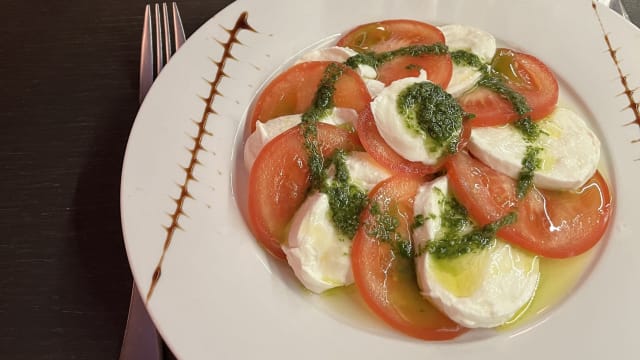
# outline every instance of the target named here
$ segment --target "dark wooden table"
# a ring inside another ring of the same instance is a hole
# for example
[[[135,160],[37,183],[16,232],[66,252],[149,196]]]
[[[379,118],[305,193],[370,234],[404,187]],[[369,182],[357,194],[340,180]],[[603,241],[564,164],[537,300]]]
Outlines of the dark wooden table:
[[[0,110],[3,128],[0,132],[0,359],[116,359],[119,353],[126,320],[132,280],[122,238],[119,207],[120,173],[127,138],[138,108],[138,74],[141,31],[145,0],[104,0],[28,1],[8,0],[2,2],[0,14]],[[179,4],[186,33],[191,33],[231,1],[227,0],[180,0]]]
[[[0,359],[114,359],[118,356],[125,324],[132,281],[122,239],[119,208],[119,186],[121,166],[128,134],[138,107],[138,75],[140,38],[144,1],[106,0],[27,1],[3,0],[0,16],[0,111],[3,128],[0,132],[0,231]],[[192,32],[231,0],[179,0],[186,33]],[[625,0],[637,24],[640,16],[639,0]]]

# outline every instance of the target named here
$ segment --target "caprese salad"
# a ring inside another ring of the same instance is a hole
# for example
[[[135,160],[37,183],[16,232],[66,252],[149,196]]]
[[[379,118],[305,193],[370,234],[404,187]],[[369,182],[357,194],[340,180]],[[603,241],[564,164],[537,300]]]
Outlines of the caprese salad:
[[[569,258],[586,252],[603,237],[612,210],[611,193],[599,170],[601,142],[577,112],[558,105],[559,85],[553,72],[535,56],[512,49],[497,48],[495,37],[482,30],[457,24],[438,27],[414,20],[389,20],[356,26],[330,47],[315,50],[301,56],[296,63],[273,79],[260,93],[247,121],[251,133],[245,141],[244,162],[250,174],[248,193],[248,222],[258,242],[273,256],[287,262],[304,287],[315,293],[354,284],[371,310],[396,329],[424,340],[452,339],[470,328],[493,328],[509,322],[535,297],[540,277],[539,261],[544,258]]]

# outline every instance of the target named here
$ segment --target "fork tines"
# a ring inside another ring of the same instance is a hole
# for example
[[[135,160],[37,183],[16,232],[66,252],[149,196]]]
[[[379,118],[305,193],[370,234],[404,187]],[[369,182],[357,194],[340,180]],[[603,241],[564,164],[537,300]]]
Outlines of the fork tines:
[[[169,14],[167,3],[156,3],[153,7],[154,16],[152,18],[151,9],[151,5],[146,5],[144,19],[144,24],[141,49],[141,69],[140,67],[141,101],[154,79],[160,72],[168,60],[173,54],[185,41],[185,35],[178,7],[176,3],[172,1],[172,12]]]

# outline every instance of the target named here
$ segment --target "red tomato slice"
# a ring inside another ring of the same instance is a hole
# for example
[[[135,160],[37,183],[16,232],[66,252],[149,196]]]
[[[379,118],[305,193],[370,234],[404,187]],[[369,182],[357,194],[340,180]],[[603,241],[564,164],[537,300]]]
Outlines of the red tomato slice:
[[[280,246],[286,238],[287,226],[298,208],[306,198],[310,183],[307,152],[304,145],[304,137],[300,126],[296,126],[272,140],[261,150],[251,170],[248,193],[249,202],[248,206],[250,227],[258,241],[273,255],[282,259],[286,258]],[[356,134],[331,125],[319,123],[318,128],[318,141],[322,155],[326,157],[333,153],[337,148],[342,148],[348,151],[359,148],[359,142]]]
[[[401,156],[388,145],[382,137],[377,128],[370,107],[360,113],[356,126],[357,133],[364,148],[375,160],[383,166],[393,171],[421,175],[433,174],[442,168],[446,158],[436,165],[427,165],[423,163],[410,161]],[[463,126],[463,131],[461,135],[461,140],[458,146],[458,151],[465,147],[470,135],[470,128],[467,126]]]
[[[557,79],[548,67],[536,57],[526,54],[507,49],[498,49],[494,58],[494,68],[505,76],[507,86],[524,96],[531,110],[527,115],[533,120],[539,120],[550,114],[557,104],[559,91]],[[487,88],[478,87],[472,91],[461,96],[458,100],[465,111],[477,115],[470,122],[471,126],[492,126],[501,125],[512,122],[521,117],[513,109],[510,102]]]
[[[517,223],[499,230],[498,235],[505,240],[518,245],[539,255],[554,258],[563,258],[578,255],[588,250],[601,239],[607,226],[612,209],[610,192],[606,183],[598,172],[577,191],[565,192],[532,189],[519,205],[516,195],[516,181],[492,169],[465,153],[458,153],[447,164],[449,181],[457,198],[469,211],[470,215],[482,225],[499,219],[517,208],[518,216]]]
[[[371,205],[363,213],[361,226],[354,239],[352,247],[352,266],[356,285],[368,306],[389,325],[411,336],[428,340],[447,340],[455,337],[467,330],[443,314],[420,295],[415,273],[414,259],[394,254],[392,245],[388,242],[383,242],[371,236],[368,224],[375,222],[375,215],[371,213]],[[413,199],[422,181],[418,176],[397,175],[379,184],[370,193],[370,204],[377,203],[382,211],[386,211],[396,218],[399,224],[397,230],[403,239],[410,239],[410,226],[413,221]]]
[[[252,133],[255,129],[255,124],[259,120],[264,122],[280,116],[303,113],[308,110],[314,98],[326,68],[330,62],[307,62],[293,66],[275,78],[262,92],[258,99],[249,119]],[[371,99],[365,84],[357,73],[343,65],[344,70],[343,75],[335,84],[335,90],[333,98],[336,107],[351,108],[359,112],[368,106]]]
[[[388,20],[358,26],[342,37],[338,42],[337,46],[348,47],[360,52],[369,51],[379,53],[394,50],[411,45],[428,45],[436,43],[445,43],[445,37],[437,27],[422,22],[410,20]],[[387,85],[393,81],[401,78],[418,76],[420,69],[426,69],[428,79],[446,89],[452,75],[452,64],[449,54],[445,55],[428,55],[417,57],[399,57],[382,65],[378,70],[378,79]]]

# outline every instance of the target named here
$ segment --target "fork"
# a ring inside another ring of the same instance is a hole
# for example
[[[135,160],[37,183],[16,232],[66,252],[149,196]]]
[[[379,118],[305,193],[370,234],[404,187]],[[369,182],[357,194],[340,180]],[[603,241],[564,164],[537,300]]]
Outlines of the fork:
[[[608,7],[619,14],[625,19],[630,21],[630,18],[621,0],[598,0],[596,1]]]
[[[175,51],[185,42],[185,35],[177,4],[172,1],[171,30],[169,23],[169,14],[167,3],[153,5],[154,16],[152,17],[150,4],[145,6],[143,30],[141,45],[140,80],[139,100],[141,104],[144,99],[155,78]],[[134,283],[132,289],[129,310],[119,360],[145,359],[163,359],[162,342],[148,313],[139,291]]]

